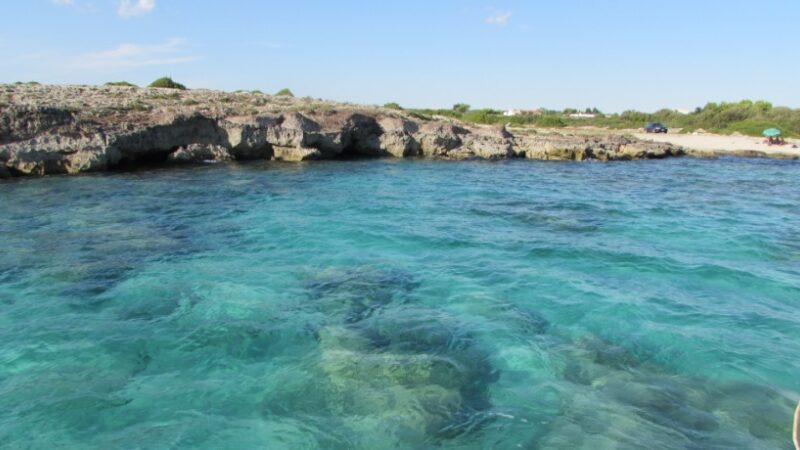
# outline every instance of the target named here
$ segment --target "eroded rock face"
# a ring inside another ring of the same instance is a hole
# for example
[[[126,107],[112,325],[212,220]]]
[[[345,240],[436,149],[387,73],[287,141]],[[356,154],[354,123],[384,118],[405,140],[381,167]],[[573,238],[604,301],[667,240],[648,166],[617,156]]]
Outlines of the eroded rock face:
[[[50,135],[46,134],[30,139],[0,146],[0,159],[4,160],[4,168],[9,175],[77,174],[76,173],[108,169],[107,143],[102,135],[74,136]]]
[[[270,159],[273,155],[272,145],[267,138],[267,130],[274,129],[278,126],[279,118],[271,116],[246,117],[231,118],[221,121],[220,125],[226,136],[230,155],[235,159],[239,160],[262,159]]]
[[[0,133],[0,177],[23,175],[67,174],[111,169],[118,166],[160,163],[268,159],[299,161],[318,159],[370,157],[425,157],[451,160],[525,158],[547,160],[619,160],[661,158],[684,155],[684,151],[667,144],[644,142],[621,136],[591,137],[552,133],[515,136],[504,127],[465,126],[443,121],[419,121],[401,112],[365,107],[273,97],[255,93],[233,94],[211,91],[189,91],[173,92],[161,89],[115,88],[111,87],[0,85]]]
[[[557,135],[543,136],[537,136],[516,139],[519,153],[524,153],[525,158],[540,160],[570,160],[581,161],[591,159],[603,161],[615,160],[658,159],[674,156],[683,156],[685,152],[668,144],[641,141],[619,136],[611,136],[600,138],[593,138]]]
[[[461,147],[463,143],[462,136],[469,134],[469,130],[449,123],[435,123],[428,123],[422,126],[416,136],[417,139],[420,143],[422,155],[430,157],[446,157],[450,151]]]
[[[72,123],[75,118],[71,111],[63,108],[48,106],[12,105],[0,110],[0,144],[30,139],[47,131],[56,128]]]
[[[322,153],[318,149],[303,147],[290,147],[277,146],[273,147],[274,155],[274,159],[282,161],[296,162],[319,159],[322,157]]]
[[[198,114],[192,114],[191,116],[175,115],[164,115],[156,124],[137,128],[130,132],[126,132],[114,135],[110,137],[108,146],[118,154],[120,162],[128,163],[133,162],[163,153],[169,154],[180,147],[194,144],[211,145],[224,145],[229,148],[226,135],[217,125],[216,121]],[[111,158],[118,155],[110,154],[109,162],[117,163]]]
[[[169,155],[169,160],[175,162],[187,162],[225,161],[230,160],[233,158],[228,149],[222,146],[213,144],[191,144],[180,148]]]
[[[379,139],[379,143],[381,151],[397,158],[416,156],[420,154],[420,143],[415,139],[414,134],[418,132],[419,128],[416,123],[397,117],[383,117],[379,121],[382,132]]]

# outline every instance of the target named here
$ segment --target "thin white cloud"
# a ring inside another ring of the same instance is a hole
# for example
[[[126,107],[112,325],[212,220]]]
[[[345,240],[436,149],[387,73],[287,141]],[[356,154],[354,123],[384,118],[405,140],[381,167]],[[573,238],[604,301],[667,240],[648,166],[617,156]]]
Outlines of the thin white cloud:
[[[508,22],[512,15],[512,11],[499,11],[492,14],[486,19],[486,23],[496,26],[501,27],[506,26]]]
[[[126,18],[148,14],[155,8],[155,0],[121,0],[119,3],[118,12],[119,16]]]
[[[125,43],[112,50],[95,52],[84,55],[74,61],[74,66],[88,68],[131,68],[161,65],[172,65],[189,63],[195,61],[196,57],[181,54],[186,40],[181,38],[174,38],[160,44],[148,45]]]
[[[74,1],[72,0],[51,0],[51,4],[52,3],[59,6],[68,6],[73,5]]]

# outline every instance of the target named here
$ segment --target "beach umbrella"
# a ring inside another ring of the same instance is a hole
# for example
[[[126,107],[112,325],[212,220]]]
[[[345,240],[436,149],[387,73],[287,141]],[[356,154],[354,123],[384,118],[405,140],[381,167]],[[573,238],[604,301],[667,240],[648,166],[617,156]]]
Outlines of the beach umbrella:
[[[779,129],[775,128],[768,128],[770,129],[765,129],[762,134],[766,137],[776,137],[781,135],[782,133]]]

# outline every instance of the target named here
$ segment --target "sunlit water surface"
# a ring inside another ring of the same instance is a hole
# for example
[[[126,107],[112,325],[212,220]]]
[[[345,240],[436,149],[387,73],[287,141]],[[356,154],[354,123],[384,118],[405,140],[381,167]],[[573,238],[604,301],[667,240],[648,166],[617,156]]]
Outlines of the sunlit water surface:
[[[287,165],[225,165],[88,176],[17,180],[0,182],[0,441],[1,448],[92,448],[293,449],[474,448],[665,449],[790,448],[791,416],[800,385],[800,162],[683,159],[657,162],[593,163],[358,161]]]

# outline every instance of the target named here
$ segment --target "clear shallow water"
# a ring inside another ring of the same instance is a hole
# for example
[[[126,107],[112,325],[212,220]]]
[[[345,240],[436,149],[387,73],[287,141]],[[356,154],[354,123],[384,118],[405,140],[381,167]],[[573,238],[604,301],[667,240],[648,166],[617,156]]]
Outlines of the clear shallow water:
[[[800,165],[794,161],[683,160],[602,164],[591,163],[363,161],[289,165],[231,165],[80,177],[55,177],[0,182],[0,448],[587,448],[790,448],[790,420],[800,387]]]

